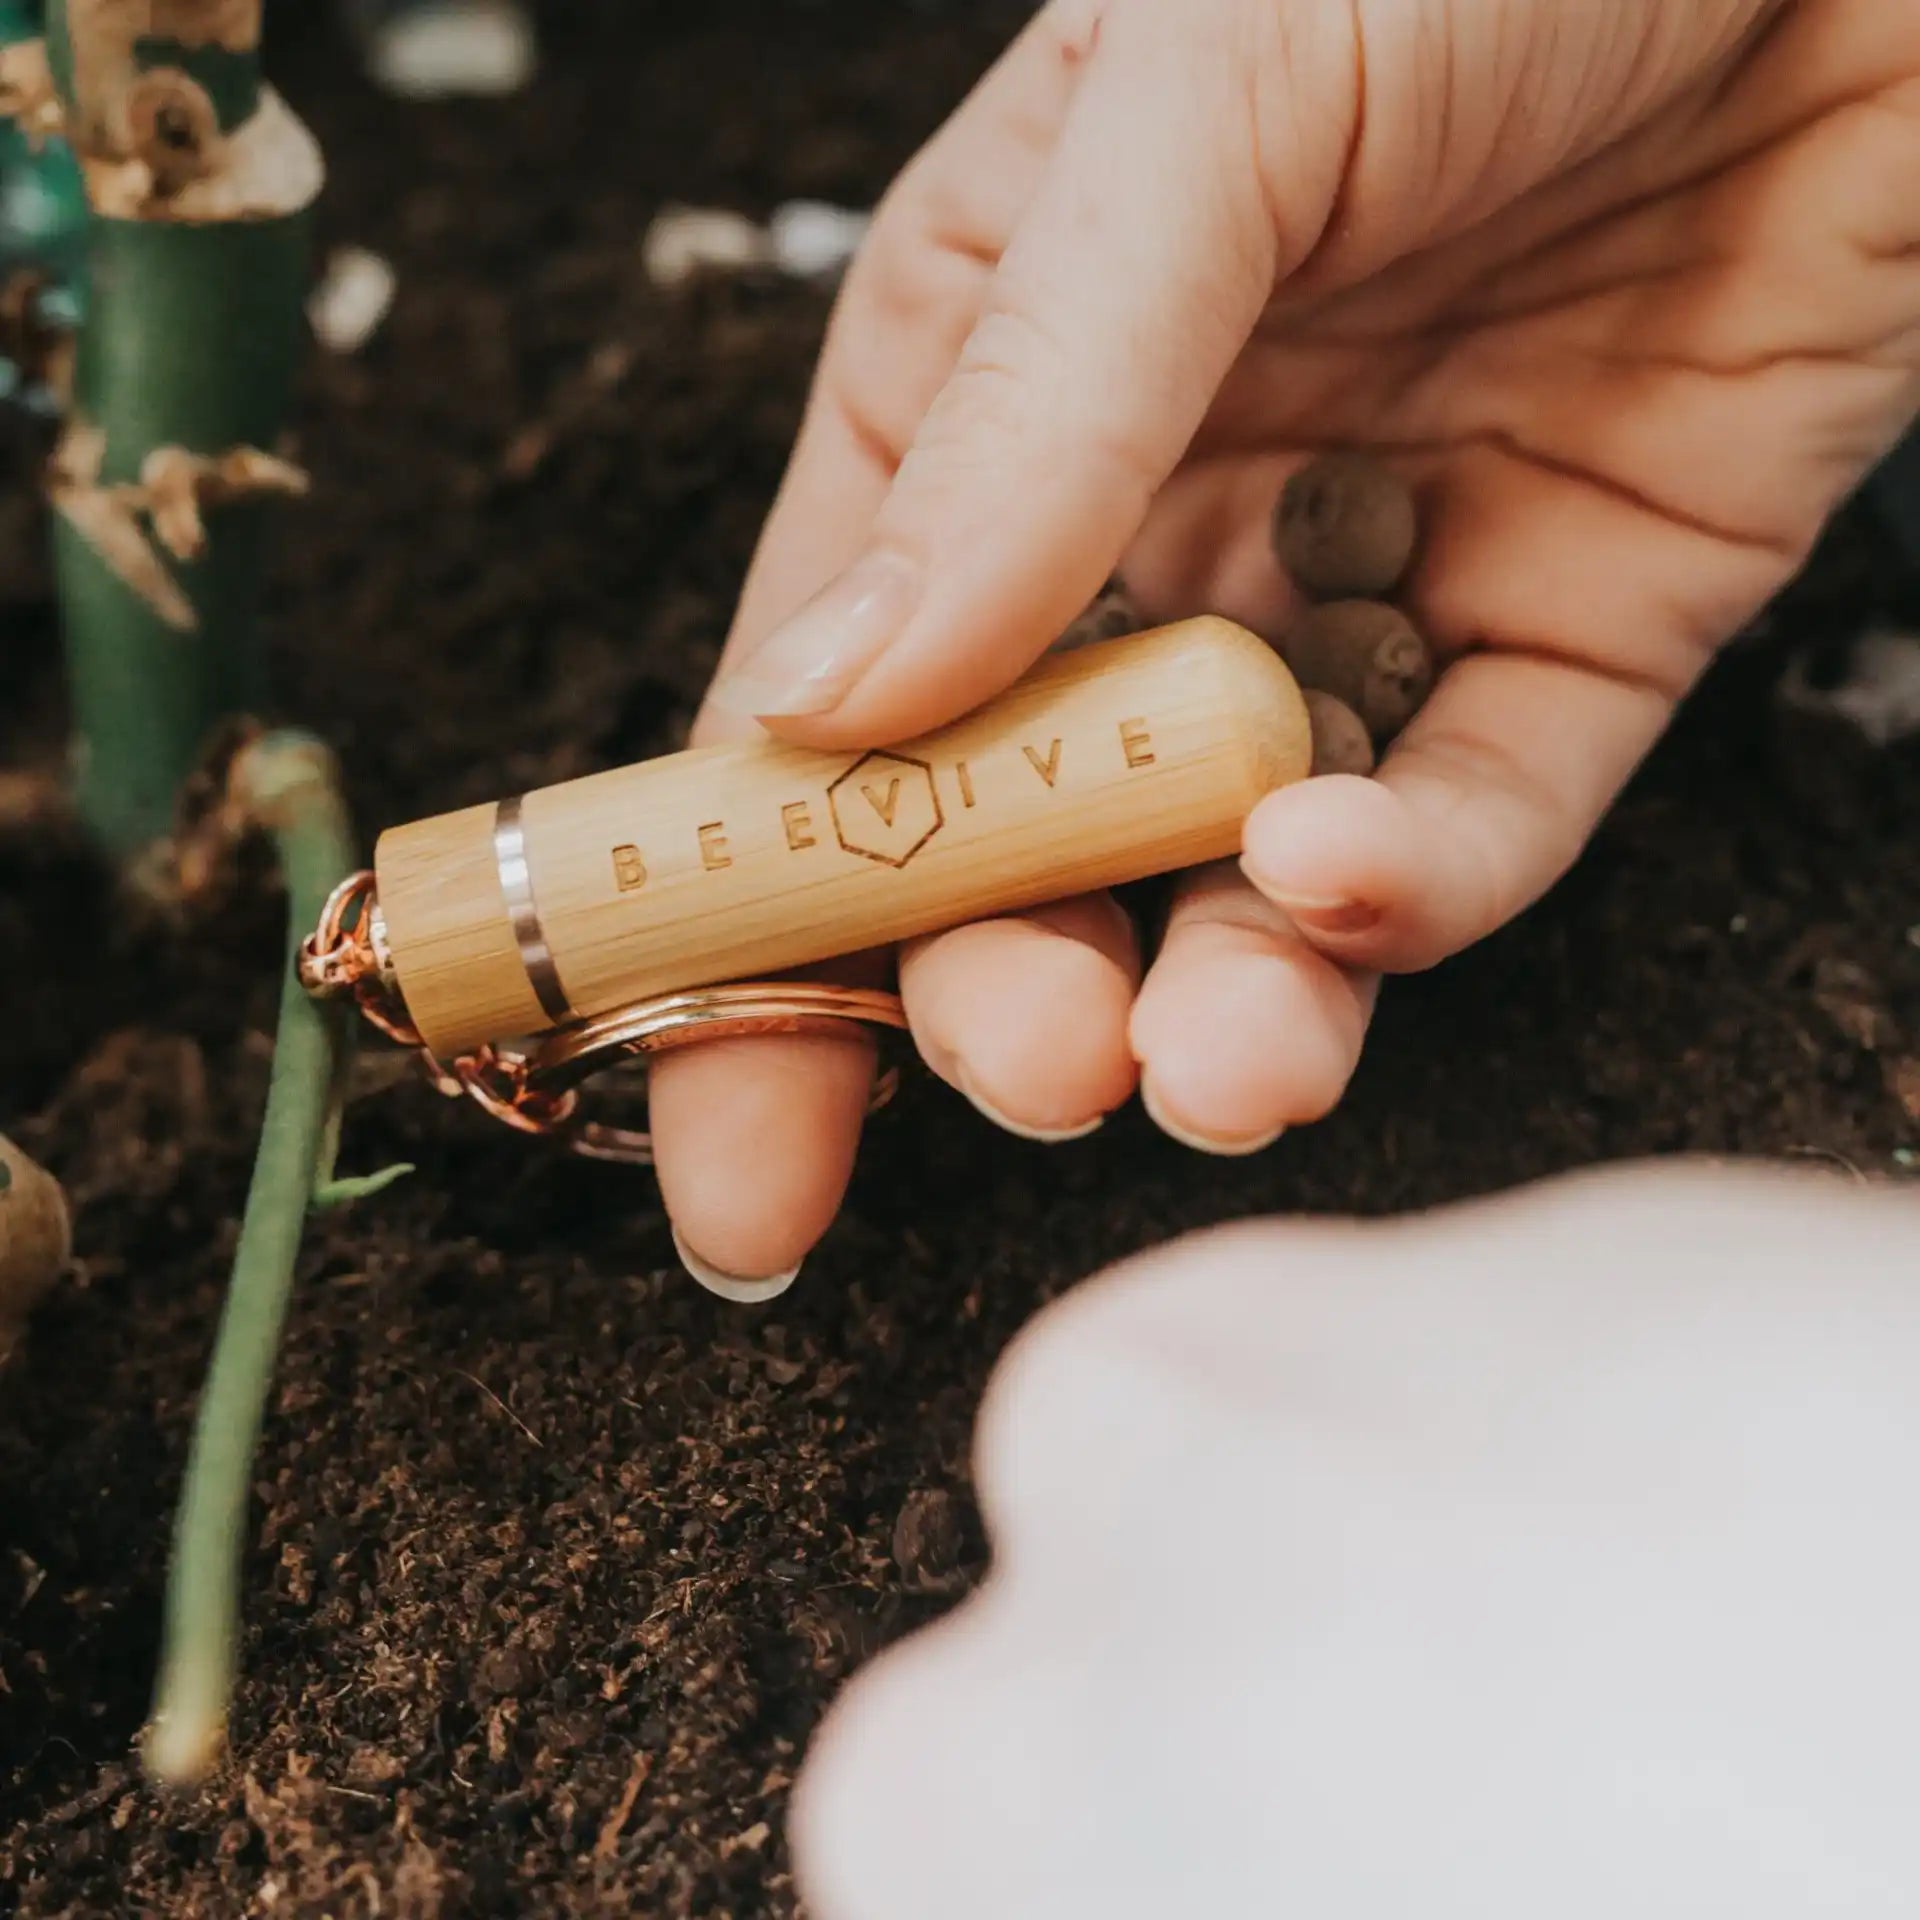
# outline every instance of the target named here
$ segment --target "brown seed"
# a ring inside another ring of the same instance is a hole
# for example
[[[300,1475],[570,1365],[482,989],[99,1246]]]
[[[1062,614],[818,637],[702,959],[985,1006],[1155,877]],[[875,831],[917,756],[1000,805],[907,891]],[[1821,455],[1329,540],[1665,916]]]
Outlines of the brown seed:
[[[954,1575],[964,1556],[964,1529],[958,1505],[950,1493],[936,1488],[914,1490],[907,1497],[897,1517],[892,1538],[893,1556],[908,1586],[934,1587]]]
[[[539,1684],[542,1676],[538,1657],[525,1646],[506,1645],[492,1648],[481,1656],[475,1671],[472,1692],[482,1699],[509,1698],[530,1692]]]
[[[1310,609],[1282,642],[1283,657],[1303,687],[1331,694],[1357,713],[1376,742],[1386,741],[1401,729],[1425,700],[1433,681],[1433,662],[1425,640],[1401,612],[1382,603],[1356,600],[1330,603]]]
[[[1053,650],[1062,651],[1103,640],[1123,637],[1142,631],[1148,624],[1139,614],[1124,586],[1117,577],[1108,581],[1097,596],[1056,641]]]
[[[69,1213],[64,1193],[57,1182],[9,1141],[0,1136],[0,1357],[4,1357],[31,1308],[53,1283],[68,1258],[70,1247]]]
[[[1303,694],[1310,718],[1313,755],[1309,774],[1316,776],[1331,774],[1371,775],[1376,765],[1375,749],[1364,722],[1345,702],[1326,692],[1310,689]]]
[[[1315,459],[1289,479],[1277,504],[1272,531],[1276,553],[1295,585],[1309,598],[1325,600],[1381,596],[1391,591],[1404,576],[1416,545],[1417,522],[1414,498],[1408,484],[1377,461],[1360,454],[1332,454]]]

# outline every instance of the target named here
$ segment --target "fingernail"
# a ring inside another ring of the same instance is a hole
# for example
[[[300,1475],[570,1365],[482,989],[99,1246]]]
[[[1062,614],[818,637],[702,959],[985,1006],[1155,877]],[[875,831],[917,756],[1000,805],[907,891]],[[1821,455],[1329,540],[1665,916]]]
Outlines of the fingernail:
[[[728,1273],[708,1263],[692,1250],[676,1226],[671,1229],[674,1245],[684,1270],[704,1289],[729,1302],[747,1305],[765,1304],[783,1294],[794,1284],[803,1263],[797,1263],[787,1271],[766,1278],[756,1279]]]
[[[896,551],[873,551],[858,560],[773,633],[752,653],[722,674],[712,689],[711,701],[731,712],[753,718],[801,717],[825,713],[836,707],[904,627],[919,601],[921,568]]]
[[[1382,910],[1370,903],[1348,897],[1316,895],[1292,890],[1284,879],[1270,874],[1250,856],[1241,859],[1242,870],[1263,896],[1281,908],[1299,926],[1308,931],[1336,935],[1349,935],[1370,931],[1382,921]]]
[[[1105,1114],[1097,1115],[1087,1122],[1063,1128],[1047,1129],[1018,1121],[1005,1114],[975,1090],[962,1069],[956,1072],[955,1078],[958,1089],[981,1114],[1000,1129],[1021,1139],[1041,1144],[1060,1144],[1088,1137],[1104,1126]]]
[[[1284,1125],[1252,1138],[1225,1139],[1204,1135],[1172,1116],[1158,1098],[1149,1079],[1143,1077],[1140,1092],[1143,1107],[1156,1126],[1176,1142],[1193,1150],[1216,1157],[1247,1157],[1262,1151],[1276,1142],[1286,1131]]]

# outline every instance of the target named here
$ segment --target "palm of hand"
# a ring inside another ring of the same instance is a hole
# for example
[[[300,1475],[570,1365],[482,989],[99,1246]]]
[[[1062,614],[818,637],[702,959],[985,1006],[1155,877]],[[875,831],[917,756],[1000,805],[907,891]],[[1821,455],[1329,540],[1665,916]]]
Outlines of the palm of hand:
[[[1265,549],[1265,513],[1286,473],[1322,447],[1368,447],[1420,482],[1428,527],[1413,599],[1443,653],[1488,653],[1566,668],[1521,700],[1518,681],[1468,668],[1488,707],[1457,697],[1402,746],[1400,778],[1418,782],[1424,762],[1471,759],[1496,785],[1530,777],[1507,743],[1526,718],[1556,728],[1549,700],[1569,702],[1568,733],[1596,732],[1617,715],[1619,751],[1595,753],[1555,854],[1570,858],[1643,739],[1636,691],[1663,710],[1683,692],[1717,646],[1787,580],[1824,523],[1920,399],[1920,22],[1895,23],[1870,0],[1835,0],[1796,11],[1619,143],[1472,229],[1346,288],[1336,285],[1354,254],[1396,245],[1394,211],[1354,207],[1348,237],[1315,274],[1336,291],[1290,283],[1269,308],[1182,464],[1162,492],[1128,562],[1128,579],[1157,612],[1211,603],[1273,632],[1288,612]],[[1547,876],[1536,863],[1470,917],[1497,925]]]

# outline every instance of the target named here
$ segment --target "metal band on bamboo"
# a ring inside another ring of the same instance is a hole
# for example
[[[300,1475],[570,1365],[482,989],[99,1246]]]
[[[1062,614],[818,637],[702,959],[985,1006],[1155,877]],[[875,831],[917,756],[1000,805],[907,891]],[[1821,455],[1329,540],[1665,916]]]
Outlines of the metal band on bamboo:
[[[502,893],[516,944],[529,981],[544,1012],[557,1025],[567,1023],[575,1017],[543,929],[527,854],[522,814],[523,796],[515,795],[502,799],[497,805],[493,830],[493,844]]]

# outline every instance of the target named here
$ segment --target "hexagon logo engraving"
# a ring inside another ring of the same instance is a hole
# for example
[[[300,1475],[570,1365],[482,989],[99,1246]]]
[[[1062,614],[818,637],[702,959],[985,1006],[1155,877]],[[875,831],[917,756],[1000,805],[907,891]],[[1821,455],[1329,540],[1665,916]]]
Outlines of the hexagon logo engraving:
[[[846,852],[895,868],[903,868],[937,833],[945,822],[931,767],[920,760],[880,750],[864,755],[829,785],[827,796],[837,839]]]

